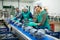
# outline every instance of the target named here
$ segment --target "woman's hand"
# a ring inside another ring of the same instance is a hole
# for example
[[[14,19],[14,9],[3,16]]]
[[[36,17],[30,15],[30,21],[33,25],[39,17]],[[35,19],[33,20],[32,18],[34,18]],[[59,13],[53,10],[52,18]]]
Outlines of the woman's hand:
[[[37,23],[37,25],[40,25],[42,23]]]
[[[42,26],[42,24],[41,23],[37,23],[38,26]]]

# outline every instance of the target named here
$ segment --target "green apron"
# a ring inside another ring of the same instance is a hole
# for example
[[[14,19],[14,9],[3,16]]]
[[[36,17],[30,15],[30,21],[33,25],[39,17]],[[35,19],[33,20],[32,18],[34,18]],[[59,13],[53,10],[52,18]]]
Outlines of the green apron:
[[[30,12],[29,11],[27,12],[22,12],[22,15],[24,19],[29,19],[30,17],[29,16]]]
[[[37,15],[37,22],[40,23],[42,22],[43,16],[45,13],[46,15],[46,19],[43,25],[41,26],[39,27],[43,29],[44,28],[48,28],[46,29],[50,30],[50,27],[48,19],[48,15],[46,14],[47,12],[45,10],[41,12]]]
[[[28,25],[29,26],[33,26],[37,27],[38,24],[36,24],[39,23],[41,23],[43,19],[43,15],[47,13],[46,12],[45,10],[41,12],[35,17],[37,18],[37,23],[31,21],[33,22],[29,22]],[[46,19],[43,25],[41,26],[38,27],[42,29],[47,28],[49,30],[50,30],[50,26],[48,20],[48,15],[46,15]]]

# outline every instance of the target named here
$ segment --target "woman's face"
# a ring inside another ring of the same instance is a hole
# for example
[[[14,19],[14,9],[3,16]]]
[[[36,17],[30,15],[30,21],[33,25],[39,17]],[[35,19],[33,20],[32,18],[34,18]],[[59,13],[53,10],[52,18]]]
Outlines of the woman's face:
[[[27,12],[27,9],[23,9],[24,12]]]
[[[16,11],[19,12],[19,10],[20,9],[16,8]]]
[[[36,6],[35,8],[35,12],[38,13],[41,11],[40,7]]]

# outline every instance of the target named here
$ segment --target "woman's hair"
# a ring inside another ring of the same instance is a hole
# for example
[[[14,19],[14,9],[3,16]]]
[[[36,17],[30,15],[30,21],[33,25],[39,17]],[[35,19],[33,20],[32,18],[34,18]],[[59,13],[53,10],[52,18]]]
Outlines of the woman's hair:
[[[41,10],[43,8],[39,6],[38,6],[37,7],[40,7]],[[34,10],[36,8],[36,6],[35,5]]]
[[[41,10],[43,8],[39,6],[38,6],[36,7],[40,7]]]

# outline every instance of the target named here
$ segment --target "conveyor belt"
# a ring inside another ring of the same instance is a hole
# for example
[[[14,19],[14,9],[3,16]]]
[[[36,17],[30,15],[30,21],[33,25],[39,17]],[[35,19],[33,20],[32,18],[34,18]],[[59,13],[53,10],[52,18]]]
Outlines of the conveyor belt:
[[[21,35],[25,35],[28,40],[37,40],[38,39],[32,36],[32,35],[25,31],[20,27],[19,27],[16,25],[10,23],[11,26],[12,24],[12,28],[14,28],[20,32],[21,33],[23,34]],[[46,36],[44,38],[40,39],[39,40],[59,40],[57,39],[52,37]]]

